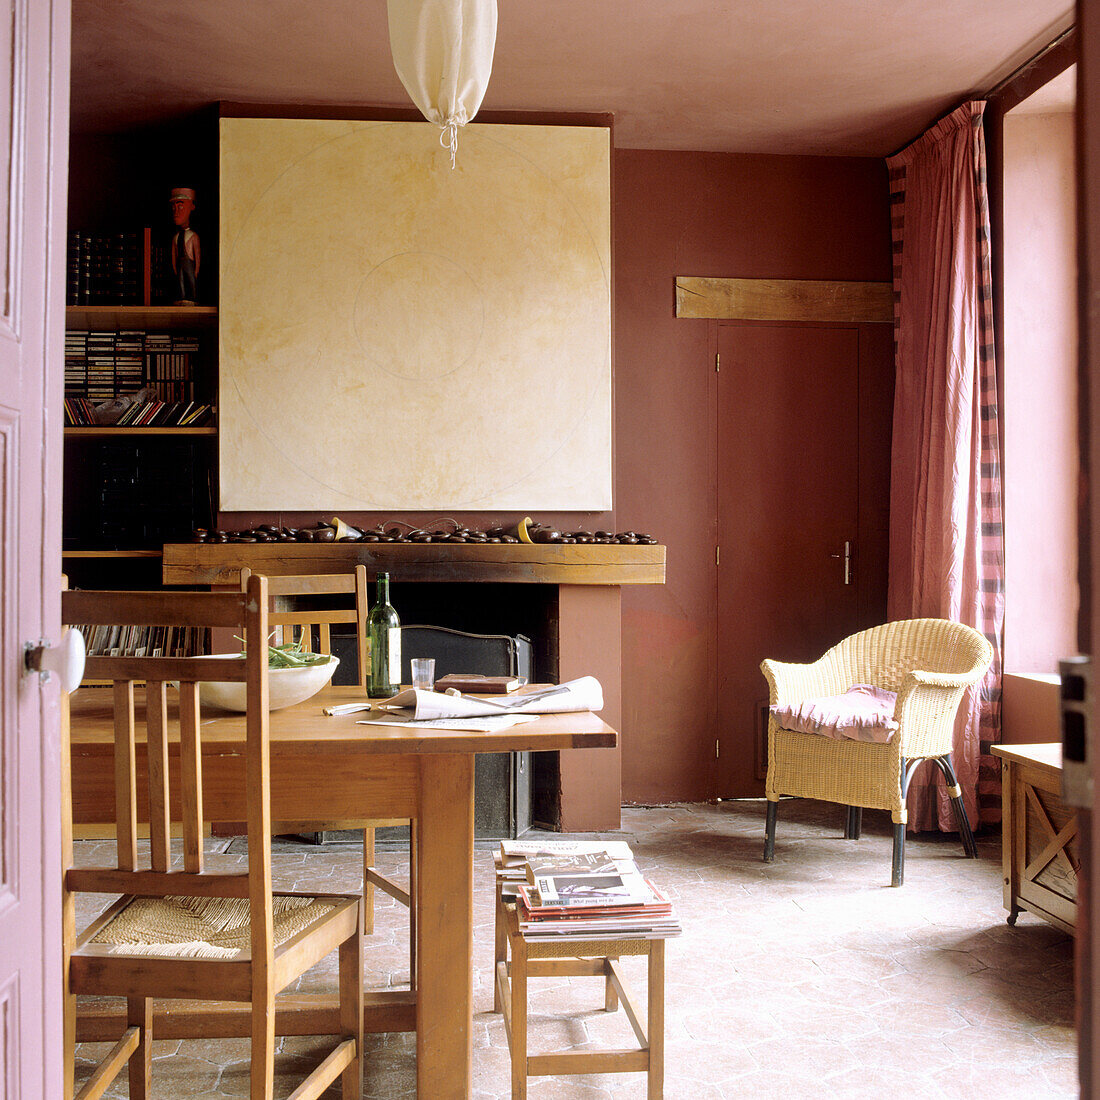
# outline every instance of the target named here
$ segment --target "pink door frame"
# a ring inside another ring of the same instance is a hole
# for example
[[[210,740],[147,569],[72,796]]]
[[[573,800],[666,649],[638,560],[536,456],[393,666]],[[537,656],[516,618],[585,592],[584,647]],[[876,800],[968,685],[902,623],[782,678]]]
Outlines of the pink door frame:
[[[60,629],[62,402],[70,0],[14,0],[12,17],[0,31],[0,55],[10,74],[8,109],[0,113],[0,239],[0,575],[4,580],[0,611],[0,923],[0,1095],[55,1098],[62,1093],[62,1014],[59,773],[60,732],[57,681],[44,685],[36,675],[22,676],[23,643],[43,638],[57,643]]]

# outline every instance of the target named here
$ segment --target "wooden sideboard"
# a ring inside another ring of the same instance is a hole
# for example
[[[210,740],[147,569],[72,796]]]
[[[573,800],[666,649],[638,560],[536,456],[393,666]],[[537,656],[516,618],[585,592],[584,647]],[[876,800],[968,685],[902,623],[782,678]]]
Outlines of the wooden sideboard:
[[[1061,790],[1062,756],[1060,743],[992,746],[992,752],[1002,759],[1002,808],[1004,905],[1008,912],[1008,923],[1014,924],[1021,909],[1027,910],[1069,933],[1075,932],[1078,860],[1076,810],[1063,804]]]

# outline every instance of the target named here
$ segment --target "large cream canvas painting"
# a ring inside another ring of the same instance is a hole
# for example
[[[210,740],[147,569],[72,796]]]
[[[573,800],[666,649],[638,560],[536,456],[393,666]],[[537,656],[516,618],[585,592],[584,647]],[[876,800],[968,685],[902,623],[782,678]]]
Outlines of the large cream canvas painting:
[[[430,124],[238,118],[221,122],[220,299],[220,505],[223,510],[605,510],[611,508],[611,431],[609,134],[607,128],[469,125],[461,133],[455,170]]]

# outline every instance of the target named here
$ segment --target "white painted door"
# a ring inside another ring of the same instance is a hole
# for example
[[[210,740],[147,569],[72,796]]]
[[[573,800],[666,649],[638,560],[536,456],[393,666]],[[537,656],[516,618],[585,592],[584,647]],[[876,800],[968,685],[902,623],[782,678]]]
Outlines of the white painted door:
[[[23,643],[43,638],[57,642],[60,622],[62,399],[65,216],[69,59],[69,0],[1,0],[0,5],[0,64],[8,74],[6,99],[0,106],[0,586],[0,1040],[0,1096],[22,1100],[57,1097],[61,1092],[61,963],[59,719],[57,684],[22,675]]]

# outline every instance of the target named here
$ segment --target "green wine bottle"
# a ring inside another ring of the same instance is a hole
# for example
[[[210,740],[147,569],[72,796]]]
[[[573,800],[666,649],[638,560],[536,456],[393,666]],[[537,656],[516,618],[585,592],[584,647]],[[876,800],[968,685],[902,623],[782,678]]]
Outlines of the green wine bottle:
[[[387,698],[397,693],[400,687],[401,671],[401,647],[399,617],[389,601],[389,574],[381,571],[376,578],[377,588],[376,599],[367,616],[367,637],[369,670],[368,677],[368,695],[372,698]]]

